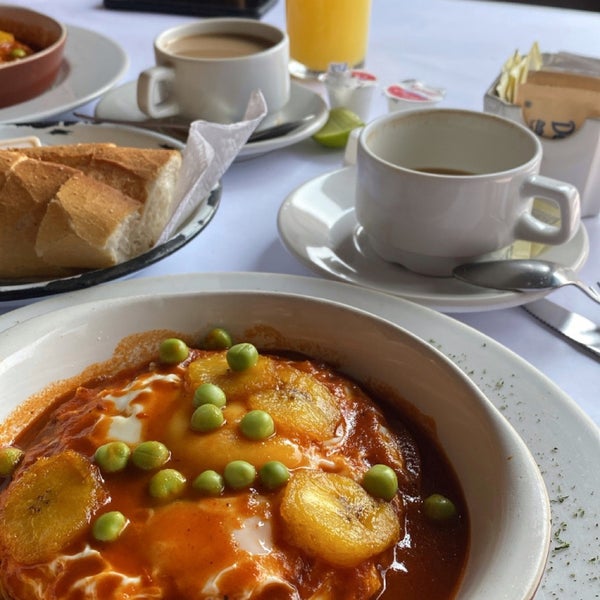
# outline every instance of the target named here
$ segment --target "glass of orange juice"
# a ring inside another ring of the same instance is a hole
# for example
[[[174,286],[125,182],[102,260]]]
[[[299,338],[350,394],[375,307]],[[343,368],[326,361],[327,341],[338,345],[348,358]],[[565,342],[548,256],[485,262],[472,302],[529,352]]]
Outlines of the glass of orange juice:
[[[359,67],[364,64],[367,48],[370,16],[371,0],[286,0],[286,20],[290,46],[290,73],[298,78],[312,78],[326,72],[330,63],[346,63],[349,68]]]

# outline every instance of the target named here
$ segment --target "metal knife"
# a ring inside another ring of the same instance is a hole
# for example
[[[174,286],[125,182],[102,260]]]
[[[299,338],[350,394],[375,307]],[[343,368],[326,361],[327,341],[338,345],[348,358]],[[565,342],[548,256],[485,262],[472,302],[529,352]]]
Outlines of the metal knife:
[[[546,325],[571,341],[589,351],[598,359],[600,359],[600,326],[583,316],[568,310],[546,299],[542,299],[525,304],[522,308]]]

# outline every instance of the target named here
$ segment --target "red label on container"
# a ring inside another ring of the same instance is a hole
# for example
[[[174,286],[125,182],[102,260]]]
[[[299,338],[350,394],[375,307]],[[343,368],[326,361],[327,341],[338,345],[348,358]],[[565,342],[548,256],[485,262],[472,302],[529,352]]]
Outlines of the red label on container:
[[[376,77],[372,74],[364,71],[354,70],[351,73],[352,77],[360,80],[369,81],[375,81]]]
[[[426,96],[406,89],[397,85],[387,87],[387,93],[391,96],[403,99],[418,101],[428,101],[431,99]]]

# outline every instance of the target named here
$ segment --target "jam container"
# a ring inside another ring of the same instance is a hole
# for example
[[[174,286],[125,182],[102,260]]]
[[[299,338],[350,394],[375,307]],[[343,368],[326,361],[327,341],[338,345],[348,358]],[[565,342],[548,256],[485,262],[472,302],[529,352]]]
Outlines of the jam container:
[[[354,112],[364,121],[368,120],[373,92],[377,85],[377,79],[375,75],[363,70],[349,69],[345,63],[332,63],[322,78],[326,87],[331,108],[342,107]]]
[[[388,86],[385,90],[385,94],[387,99],[389,112],[427,108],[431,107],[440,102],[445,97],[445,90],[431,86],[415,79],[410,79]]]

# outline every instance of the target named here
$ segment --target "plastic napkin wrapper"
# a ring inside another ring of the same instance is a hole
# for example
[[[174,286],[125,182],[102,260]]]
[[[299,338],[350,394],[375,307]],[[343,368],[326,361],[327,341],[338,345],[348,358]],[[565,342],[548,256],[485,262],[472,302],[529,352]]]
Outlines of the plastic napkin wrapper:
[[[177,207],[158,240],[157,244],[167,241],[181,224],[185,222],[198,206],[207,199],[210,193],[234,160],[252,133],[267,114],[267,105],[261,91],[255,91],[250,97],[243,120],[232,124],[220,124],[199,120],[191,123],[186,144],[182,152],[182,164],[175,192],[176,197],[180,198]]]

